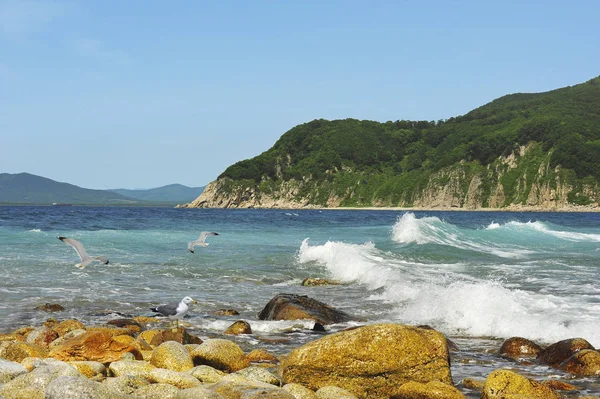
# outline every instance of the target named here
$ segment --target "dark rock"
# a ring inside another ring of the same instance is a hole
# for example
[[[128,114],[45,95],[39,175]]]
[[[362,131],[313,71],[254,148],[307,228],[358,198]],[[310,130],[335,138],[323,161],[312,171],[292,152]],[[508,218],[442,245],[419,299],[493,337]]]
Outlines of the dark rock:
[[[235,322],[224,331],[224,334],[233,335],[248,334],[252,334],[252,330],[250,324],[244,320],[240,320]]]
[[[516,360],[522,358],[529,358],[536,357],[543,350],[542,347],[531,341],[527,339],[519,337],[513,337],[504,341],[499,351],[499,355],[505,357]]]
[[[46,303],[44,304],[36,307],[35,309],[37,310],[41,310],[47,312],[60,312],[66,310],[63,306],[59,304],[54,304]]]
[[[191,344],[202,344],[203,342],[200,338],[188,333],[186,329],[182,327],[175,329],[168,329],[162,330],[158,333],[152,337],[150,345],[154,346],[158,346],[164,342],[169,341],[175,341],[179,343],[184,345]]]
[[[213,311],[212,314],[218,316],[235,316],[239,315],[239,312],[233,309],[218,309],[220,310]]]
[[[316,322],[313,327],[312,330],[316,332],[326,332],[325,327],[320,323]]]
[[[358,319],[344,312],[334,308],[317,300],[304,296],[283,293],[275,296],[258,315],[259,320],[286,320],[309,319],[315,320],[323,325],[345,322]]]
[[[540,352],[536,359],[540,363],[548,365],[555,368],[574,354],[579,351],[585,349],[595,349],[587,340],[580,338],[573,338],[560,341],[551,345]]]
[[[559,365],[560,369],[578,376],[596,376],[600,375],[600,352],[592,349],[582,349],[574,354]]]

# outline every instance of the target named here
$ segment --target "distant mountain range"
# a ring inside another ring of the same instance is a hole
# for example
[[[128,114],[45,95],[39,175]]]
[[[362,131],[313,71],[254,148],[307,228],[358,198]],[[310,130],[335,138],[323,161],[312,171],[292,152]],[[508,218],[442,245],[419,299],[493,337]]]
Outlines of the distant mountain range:
[[[95,205],[173,205],[194,200],[202,191],[204,187],[192,188],[177,184],[146,190],[128,190],[124,189],[104,190],[85,189],[68,183],[59,182],[43,177],[27,173],[9,174],[0,172],[0,204],[33,204],[48,205],[52,204]]]

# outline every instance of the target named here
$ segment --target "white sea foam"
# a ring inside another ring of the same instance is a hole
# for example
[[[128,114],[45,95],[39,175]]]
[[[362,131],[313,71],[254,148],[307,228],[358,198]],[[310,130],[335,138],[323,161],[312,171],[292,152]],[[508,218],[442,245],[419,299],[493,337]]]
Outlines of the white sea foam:
[[[29,232],[32,232],[39,233],[43,231],[40,229],[33,229],[29,230]]]
[[[428,324],[452,334],[471,336],[489,336],[502,337],[521,336],[548,343],[575,336],[583,336],[595,345],[600,345],[600,332],[597,328],[597,320],[600,316],[600,309],[583,296],[562,296],[558,293],[524,290],[519,283],[506,283],[469,276],[462,272],[462,266],[418,263],[404,260],[397,256],[377,250],[371,242],[361,245],[333,242],[311,246],[306,238],[302,243],[298,256],[300,263],[315,262],[325,267],[336,279],[364,284],[368,289],[381,288],[368,299],[394,304],[393,320],[410,324]],[[514,274],[514,265],[508,265],[504,268],[494,268],[496,272],[508,276]]]

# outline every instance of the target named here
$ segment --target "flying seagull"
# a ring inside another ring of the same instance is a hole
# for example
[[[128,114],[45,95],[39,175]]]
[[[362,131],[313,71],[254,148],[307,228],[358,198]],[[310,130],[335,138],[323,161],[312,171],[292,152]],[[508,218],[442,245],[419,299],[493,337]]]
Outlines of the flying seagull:
[[[194,253],[194,247],[197,246],[207,247],[209,244],[204,242],[207,236],[215,236],[219,235],[219,234],[215,232],[211,232],[203,231],[200,235],[198,239],[199,240],[189,242],[188,244],[188,248],[191,253]]]
[[[198,302],[187,295],[178,303],[172,303],[158,306],[154,308],[149,308],[154,312],[158,313],[163,316],[176,320],[177,326],[179,328],[178,320],[186,315],[189,310],[189,306],[188,305],[192,303],[196,304]]]
[[[66,237],[61,236],[57,236],[58,239],[69,245],[75,249],[81,260],[81,263],[77,263],[75,266],[80,269],[84,269],[88,265],[94,261],[98,261],[104,264],[108,264],[109,260],[105,257],[99,256],[90,257],[87,253],[82,244],[78,241],[74,239]]]

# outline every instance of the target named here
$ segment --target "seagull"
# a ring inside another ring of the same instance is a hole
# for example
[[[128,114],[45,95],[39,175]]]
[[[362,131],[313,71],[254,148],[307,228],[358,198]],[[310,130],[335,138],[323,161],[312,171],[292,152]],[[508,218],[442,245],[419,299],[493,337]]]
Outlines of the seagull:
[[[96,260],[104,264],[108,264],[109,260],[105,257],[99,256],[91,257],[88,255],[81,242],[71,238],[61,236],[57,236],[58,239],[69,245],[75,249],[81,260],[81,263],[77,263],[75,266],[80,269],[84,269],[89,264]]]
[[[178,321],[186,315],[189,310],[189,306],[188,305],[192,303],[197,304],[198,302],[190,297],[186,296],[178,303],[172,303],[158,306],[154,308],[149,308],[154,312],[158,313],[168,318],[176,321],[177,329],[179,326]]]
[[[199,240],[189,242],[188,244],[188,248],[191,253],[194,253],[194,247],[197,246],[207,247],[209,244],[205,242],[206,237],[211,235],[215,236],[219,235],[219,234],[215,232],[211,232],[203,231],[200,235],[198,239]]]

